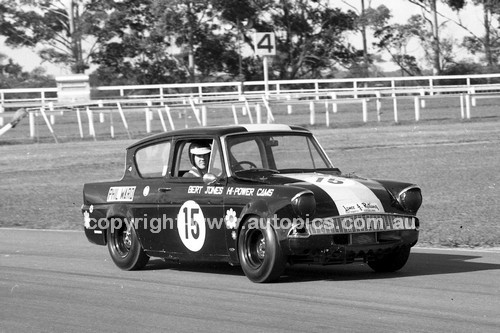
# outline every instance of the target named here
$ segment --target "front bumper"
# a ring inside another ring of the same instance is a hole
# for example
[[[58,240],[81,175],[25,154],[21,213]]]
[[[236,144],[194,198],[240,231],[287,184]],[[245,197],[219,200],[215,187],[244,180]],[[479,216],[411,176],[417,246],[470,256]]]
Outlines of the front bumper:
[[[357,261],[362,261],[367,262],[384,256],[400,249],[414,246],[418,240],[418,230],[401,230],[399,231],[379,232],[333,235],[316,235],[305,238],[289,238],[285,241],[288,252],[289,259],[292,264],[299,263],[312,263],[324,265],[333,264],[345,264]]]

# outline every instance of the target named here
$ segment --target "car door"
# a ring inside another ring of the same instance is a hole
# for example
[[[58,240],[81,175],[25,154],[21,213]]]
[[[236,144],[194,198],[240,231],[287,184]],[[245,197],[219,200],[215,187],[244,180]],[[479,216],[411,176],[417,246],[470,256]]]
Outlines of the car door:
[[[134,154],[134,160],[138,173],[139,178],[135,190],[136,194],[132,209],[133,221],[128,221],[133,223],[142,245],[145,250],[156,250],[160,235],[164,223],[158,213],[158,203],[163,195],[165,184],[165,178],[168,168],[171,151],[171,140],[165,140],[167,141],[157,142],[138,148]]]
[[[165,182],[165,190],[159,195],[159,214],[162,218],[169,221],[169,226],[168,230],[163,231],[159,240],[158,249],[171,254],[188,254],[194,258],[226,256],[227,252],[225,240],[225,229],[222,197],[224,192],[225,184],[209,185],[205,184],[202,177],[186,177],[192,166],[189,157],[189,150],[192,142],[202,142],[208,144],[211,148],[210,159],[207,170],[221,176],[223,171],[220,153],[220,146],[217,139],[205,137],[181,138],[175,142],[172,167]]]

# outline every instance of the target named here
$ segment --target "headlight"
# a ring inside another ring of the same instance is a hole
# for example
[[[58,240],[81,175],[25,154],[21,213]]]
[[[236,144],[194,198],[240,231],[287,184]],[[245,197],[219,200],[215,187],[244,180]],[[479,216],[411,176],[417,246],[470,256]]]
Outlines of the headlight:
[[[401,191],[398,196],[397,199],[399,203],[403,209],[411,213],[416,213],[420,207],[422,203],[422,197],[420,188],[416,187],[417,186],[412,186]]]
[[[294,211],[298,216],[304,219],[311,216],[315,213],[316,207],[316,201],[313,193],[309,191],[303,191],[294,196],[291,200],[291,204]]]

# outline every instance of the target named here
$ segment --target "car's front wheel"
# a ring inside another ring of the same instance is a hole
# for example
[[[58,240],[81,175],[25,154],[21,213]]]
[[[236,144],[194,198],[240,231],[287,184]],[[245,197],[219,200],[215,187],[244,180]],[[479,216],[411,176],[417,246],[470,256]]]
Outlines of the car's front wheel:
[[[114,263],[120,268],[124,270],[138,270],[144,267],[149,262],[149,256],[144,251],[138,239],[134,228],[129,224],[125,225],[114,225],[107,229],[107,244],[109,252]]]
[[[408,260],[410,253],[411,247],[404,247],[394,251],[393,252],[375,260],[367,262],[370,267],[376,272],[394,272],[404,267]]]
[[[267,226],[255,225],[248,220],[242,227],[238,240],[238,251],[241,266],[245,274],[251,281],[259,283],[270,282],[279,278],[283,272],[286,263],[284,259],[275,233],[272,227],[268,223]]]

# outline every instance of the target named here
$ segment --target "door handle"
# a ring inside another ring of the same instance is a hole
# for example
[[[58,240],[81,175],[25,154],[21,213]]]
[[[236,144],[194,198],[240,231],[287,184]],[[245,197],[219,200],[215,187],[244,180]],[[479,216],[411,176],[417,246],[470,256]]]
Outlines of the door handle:
[[[166,192],[171,191],[171,188],[165,187],[160,187],[159,189],[158,187],[158,192],[164,192],[162,193]]]

